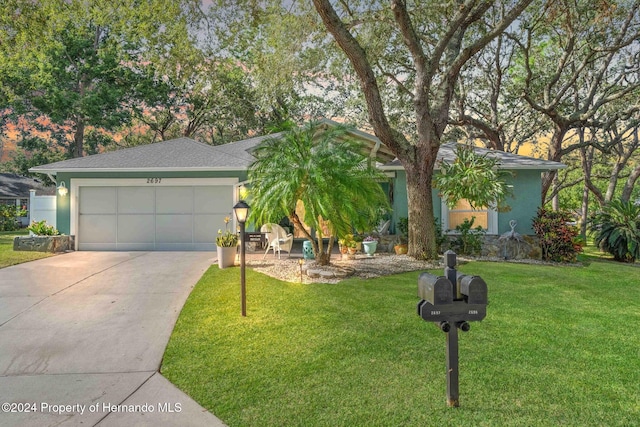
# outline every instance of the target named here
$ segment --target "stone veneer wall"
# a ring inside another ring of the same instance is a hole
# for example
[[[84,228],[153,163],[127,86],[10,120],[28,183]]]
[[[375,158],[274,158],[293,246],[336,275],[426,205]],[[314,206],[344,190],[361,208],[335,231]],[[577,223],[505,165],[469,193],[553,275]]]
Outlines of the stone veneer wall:
[[[14,238],[13,251],[25,251],[48,252],[56,253],[74,250],[75,246],[75,236],[62,235],[60,236],[18,236]]]
[[[511,239],[504,239],[500,240],[500,236],[494,235],[485,235],[481,253],[480,255],[484,257],[507,259],[541,259],[541,249],[539,243],[539,239],[535,236],[521,236],[522,241],[518,241]],[[395,235],[385,235],[380,237],[377,252],[394,252],[394,245],[398,244],[399,240],[399,236]],[[449,242],[453,242],[457,236],[448,235]],[[443,252],[450,248],[446,245],[442,249]]]
[[[522,241],[511,239],[500,239],[500,236],[494,235],[485,235],[481,251],[480,256],[484,257],[506,259],[533,259],[537,260],[541,259],[542,254],[538,237],[526,235],[520,236]],[[455,241],[457,236],[447,236],[449,242]],[[449,248],[442,248],[445,250]]]

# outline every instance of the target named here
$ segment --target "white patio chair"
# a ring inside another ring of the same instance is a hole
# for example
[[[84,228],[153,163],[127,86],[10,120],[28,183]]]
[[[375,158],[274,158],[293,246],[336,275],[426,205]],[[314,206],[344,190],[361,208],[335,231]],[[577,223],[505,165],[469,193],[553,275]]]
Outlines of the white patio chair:
[[[289,257],[293,243],[293,236],[291,233],[287,233],[280,225],[273,223],[263,224],[260,230],[263,233],[265,233],[267,241],[267,248],[263,257],[264,260],[269,250],[273,250],[275,255],[277,250],[279,260],[282,249],[287,252]]]

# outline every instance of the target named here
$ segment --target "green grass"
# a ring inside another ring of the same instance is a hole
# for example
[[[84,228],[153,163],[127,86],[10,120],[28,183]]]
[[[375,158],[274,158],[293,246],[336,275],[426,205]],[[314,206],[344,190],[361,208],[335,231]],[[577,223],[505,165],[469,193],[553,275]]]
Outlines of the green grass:
[[[0,268],[48,257],[54,255],[50,253],[46,253],[22,251],[13,251],[13,241],[15,236],[28,234],[28,232],[20,230],[22,231],[4,232],[0,232]]]
[[[488,282],[490,303],[486,320],[472,323],[471,332],[460,334],[460,408],[446,408],[445,334],[416,315],[417,273],[408,273],[370,280],[352,279],[337,285],[304,285],[282,282],[249,270],[247,274],[248,317],[240,316],[239,270],[211,268],[196,286],[182,311],[164,357],[161,373],[230,426],[596,426],[637,426],[640,415],[640,268],[597,261],[586,267],[563,267],[473,262],[461,267],[463,273],[480,275]]]

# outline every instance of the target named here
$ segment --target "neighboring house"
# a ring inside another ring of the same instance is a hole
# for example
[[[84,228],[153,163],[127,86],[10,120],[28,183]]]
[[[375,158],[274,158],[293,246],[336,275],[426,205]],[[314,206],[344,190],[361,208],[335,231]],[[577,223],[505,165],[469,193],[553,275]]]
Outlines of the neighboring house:
[[[30,190],[36,190],[38,195],[53,195],[55,192],[55,187],[45,185],[40,181],[30,177],[26,177],[9,173],[0,173],[0,205],[11,205],[19,208],[23,208],[28,211],[30,210]],[[17,218],[23,226],[28,226],[28,216]]]
[[[217,231],[224,228],[224,217],[233,216],[232,207],[239,200],[240,188],[246,185],[248,168],[254,159],[251,153],[263,140],[278,135],[269,135],[212,147],[187,138],[166,141],[34,167],[29,171],[54,175],[59,186],[63,181],[69,192],[66,196],[57,195],[57,227],[62,233],[75,235],[77,250],[214,250]],[[518,221],[518,233],[531,234],[531,221],[540,203],[541,173],[547,170],[563,168],[562,164],[497,152],[503,168],[513,170],[515,175],[509,184],[513,186],[514,197],[507,201],[512,209],[506,214],[489,211],[482,214],[490,233],[503,233],[510,230],[508,223],[512,218]],[[404,171],[393,159],[393,155],[375,136],[356,130],[350,134],[366,142],[368,155],[377,162],[389,177],[389,182],[381,184],[392,197],[394,225],[400,217],[407,216],[406,181]],[[441,204],[436,189],[431,195],[437,208],[436,216],[450,225],[468,213],[463,210],[449,212]],[[453,153],[451,146],[444,146],[440,153],[446,158]],[[327,127],[336,123],[325,119]]]

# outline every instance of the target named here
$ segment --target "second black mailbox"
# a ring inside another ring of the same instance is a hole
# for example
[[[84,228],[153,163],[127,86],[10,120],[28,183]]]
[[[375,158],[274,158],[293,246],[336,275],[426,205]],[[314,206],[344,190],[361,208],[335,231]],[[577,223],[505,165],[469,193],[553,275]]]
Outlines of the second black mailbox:
[[[465,301],[470,304],[481,304],[488,305],[488,296],[487,298],[488,291],[486,282],[481,277],[468,275],[458,274],[457,279],[457,284],[461,294],[462,294]]]

